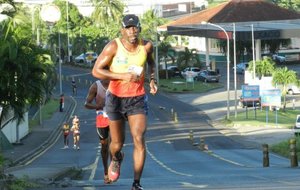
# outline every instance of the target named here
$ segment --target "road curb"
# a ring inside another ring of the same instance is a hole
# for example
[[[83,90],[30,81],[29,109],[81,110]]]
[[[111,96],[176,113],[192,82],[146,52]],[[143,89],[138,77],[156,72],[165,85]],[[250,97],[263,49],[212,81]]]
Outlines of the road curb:
[[[69,99],[70,105],[66,111],[65,111],[64,115],[60,121],[58,121],[58,124],[56,128],[52,131],[48,137],[44,142],[44,143],[39,146],[35,148],[31,151],[17,159],[13,161],[12,162],[9,167],[4,170],[6,171],[12,171],[19,168],[23,166],[25,166],[32,162],[35,159],[40,156],[43,152],[57,141],[59,136],[61,135],[61,126],[64,121],[69,120],[74,111],[74,109],[76,106],[76,102],[74,98],[72,97],[66,97]]]

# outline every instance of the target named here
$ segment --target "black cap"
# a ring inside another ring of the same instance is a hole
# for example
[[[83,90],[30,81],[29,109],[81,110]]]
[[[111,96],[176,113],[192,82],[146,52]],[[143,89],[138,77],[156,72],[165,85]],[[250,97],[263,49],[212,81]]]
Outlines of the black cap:
[[[125,28],[131,26],[140,27],[140,24],[139,19],[136,15],[132,14],[127,14],[129,15],[125,15],[122,22],[122,26]]]

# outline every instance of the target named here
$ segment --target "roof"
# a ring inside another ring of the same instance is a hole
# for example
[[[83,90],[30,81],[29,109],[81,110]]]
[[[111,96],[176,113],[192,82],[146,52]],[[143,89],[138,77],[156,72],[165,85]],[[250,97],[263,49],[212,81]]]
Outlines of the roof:
[[[164,28],[167,26],[173,26],[184,25],[199,24],[203,21],[214,23],[228,23],[239,22],[260,21],[283,20],[300,19],[300,13],[283,8],[271,3],[261,0],[233,0],[223,3],[211,8],[195,13],[189,15],[176,20],[161,26],[160,28]]]
[[[232,31],[232,26],[234,22],[237,26],[236,31],[240,31],[247,32],[251,31],[251,25],[254,25],[254,30],[273,30],[271,31],[280,30],[299,30],[292,34],[284,35],[278,34],[277,37],[283,38],[287,38],[292,36],[296,37],[298,35],[300,27],[299,21],[300,17],[300,13],[280,7],[274,4],[261,0],[232,0],[208,9],[195,13],[189,15],[173,21],[159,27],[158,30],[165,30],[167,29],[170,34],[174,34],[196,36],[203,36],[212,37],[216,35],[207,35],[207,30],[216,30],[216,28],[212,26],[206,26],[200,23],[206,22],[209,23],[217,23],[228,31]],[[242,25],[245,27],[238,27]],[[294,24],[288,24],[292,22]]]

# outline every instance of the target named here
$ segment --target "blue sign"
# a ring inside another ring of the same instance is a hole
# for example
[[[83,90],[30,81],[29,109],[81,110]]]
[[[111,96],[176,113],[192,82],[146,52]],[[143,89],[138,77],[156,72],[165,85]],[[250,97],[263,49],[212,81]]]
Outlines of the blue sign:
[[[264,106],[275,106],[280,107],[281,105],[281,90],[279,89],[272,89],[268,90],[263,90],[261,94],[261,105]]]
[[[259,87],[259,85],[242,85],[242,96],[245,102],[246,101],[254,101],[259,100],[260,96]]]

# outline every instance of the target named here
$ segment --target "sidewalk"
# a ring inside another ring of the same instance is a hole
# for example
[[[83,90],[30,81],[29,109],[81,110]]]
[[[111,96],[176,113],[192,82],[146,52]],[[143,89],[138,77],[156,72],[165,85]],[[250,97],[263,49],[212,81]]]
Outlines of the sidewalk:
[[[3,152],[4,157],[9,160],[9,166],[6,167],[5,172],[6,173],[16,170],[21,167],[24,166],[31,161],[52,144],[57,141],[60,136],[62,123],[65,121],[68,121],[73,111],[75,103],[71,97],[65,97],[65,105],[64,112],[59,112],[59,103],[58,105],[57,112],[55,112],[52,118],[47,120],[43,120],[42,125],[34,127],[28,135],[22,139],[20,144],[13,145],[13,149],[7,150]]]

